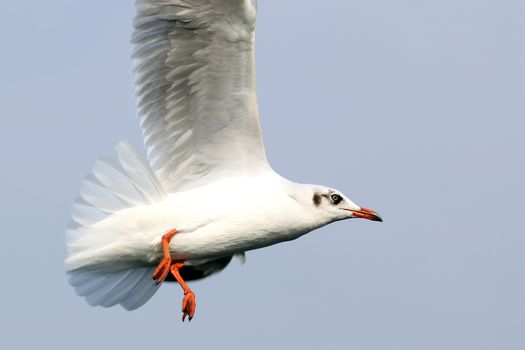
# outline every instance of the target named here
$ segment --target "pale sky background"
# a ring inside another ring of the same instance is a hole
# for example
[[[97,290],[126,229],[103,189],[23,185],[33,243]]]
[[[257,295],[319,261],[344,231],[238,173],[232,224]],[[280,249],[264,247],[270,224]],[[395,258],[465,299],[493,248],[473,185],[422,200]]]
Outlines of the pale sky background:
[[[108,309],[91,307],[68,286],[63,270],[64,230],[81,179],[99,155],[113,155],[113,147],[120,139],[129,139],[139,147],[142,141],[135,115],[129,44],[134,1],[88,0],[0,1],[0,77],[2,177],[1,202],[2,206],[0,344],[1,349],[55,348],[73,349],[320,349],[481,350],[525,348],[525,49],[525,2],[521,0],[361,1],[339,0],[260,0],[257,31],[258,91],[264,136],[269,160],[278,172],[295,181],[324,184],[341,189],[360,205],[377,210],[384,216],[384,224],[354,220],[332,224],[295,241],[248,253],[245,267],[234,261],[225,272],[192,285],[197,295],[197,315],[189,325],[180,323],[181,290],[175,285],[164,286],[143,308],[130,313],[119,307]]]

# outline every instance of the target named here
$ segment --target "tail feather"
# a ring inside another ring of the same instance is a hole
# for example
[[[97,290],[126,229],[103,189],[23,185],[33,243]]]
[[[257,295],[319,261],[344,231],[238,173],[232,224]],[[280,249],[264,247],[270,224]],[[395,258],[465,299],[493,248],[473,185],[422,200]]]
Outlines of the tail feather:
[[[111,192],[111,194],[130,206],[143,204],[147,201],[143,192],[138,188],[134,184],[118,163],[106,158],[100,158],[95,164],[92,170],[92,173],[95,179],[98,180],[99,185]]]
[[[97,208],[102,211],[108,213],[113,213],[120,210],[125,208],[126,204],[117,196],[110,192],[105,188],[101,187],[95,178],[91,178],[88,176],[83,182],[82,186],[80,190],[80,196],[85,202],[89,203],[92,207]]]
[[[100,274],[99,272],[87,271],[75,273],[70,276],[69,282],[75,289],[78,295],[84,297],[88,303],[93,306],[98,306],[109,307],[120,304],[128,310],[132,310],[141,306],[151,298],[157,290],[159,286],[154,284],[151,275],[154,268],[137,268],[109,274]]]
[[[126,309],[131,311],[143,305],[155,293],[159,286],[152,282],[152,274],[155,268],[150,268],[145,270],[143,276],[129,292],[124,300],[120,304]]]
[[[106,218],[108,213],[90,205],[79,199],[74,203],[73,207],[72,216],[72,220],[77,224],[84,227],[89,226]]]
[[[90,226],[121,210],[135,206],[153,204],[164,199],[166,194],[157,178],[147,163],[134,148],[130,143],[122,142],[116,146],[118,161],[102,158],[97,161],[91,173],[85,177],[80,191],[80,195],[74,205],[72,216],[72,223],[66,233],[68,244],[68,257],[65,262],[68,268],[69,282],[75,289],[78,295],[83,296],[90,305],[108,307],[118,304],[131,311],[143,305],[158,289],[151,276],[154,267],[140,267],[119,271],[101,268],[95,269],[70,263],[88,259],[92,248],[88,245],[78,244],[78,240],[90,233]],[[92,242],[84,240],[81,242]]]
[[[109,289],[105,295],[104,294],[105,298],[101,299],[99,305],[105,307],[110,307],[125,301],[129,293],[137,283],[144,276],[142,269],[136,269],[134,270],[127,270],[120,274],[120,276],[115,276],[115,278],[118,282],[113,288]]]
[[[165,192],[156,176],[153,172],[148,163],[146,163],[137,151],[132,147],[128,147],[127,143],[119,143],[116,148],[119,160],[122,167],[128,176],[129,180],[138,188],[141,189],[143,194],[150,203],[160,202],[165,196]]]

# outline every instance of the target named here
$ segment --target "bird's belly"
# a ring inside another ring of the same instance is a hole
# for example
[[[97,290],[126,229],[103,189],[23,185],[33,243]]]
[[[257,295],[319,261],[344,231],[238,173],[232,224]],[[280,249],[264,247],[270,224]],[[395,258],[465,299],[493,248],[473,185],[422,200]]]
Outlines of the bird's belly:
[[[308,232],[309,230],[300,228],[292,229],[269,225],[262,227],[256,227],[256,225],[243,225],[243,227],[222,223],[215,225],[211,225],[193,232],[181,232],[173,237],[170,243],[171,254],[176,259],[184,260],[189,259],[215,258],[269,246],[277,243],[294,239]]]

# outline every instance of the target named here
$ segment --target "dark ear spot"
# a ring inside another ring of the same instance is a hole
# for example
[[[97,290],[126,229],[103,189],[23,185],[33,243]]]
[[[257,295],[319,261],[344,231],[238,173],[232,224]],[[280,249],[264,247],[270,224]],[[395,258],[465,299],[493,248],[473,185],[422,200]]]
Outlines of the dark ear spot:
[[[319,206],[321,203],[322,198],[320,194],[319,193],[315,193],[313,196],[313,202],[315,206]]]

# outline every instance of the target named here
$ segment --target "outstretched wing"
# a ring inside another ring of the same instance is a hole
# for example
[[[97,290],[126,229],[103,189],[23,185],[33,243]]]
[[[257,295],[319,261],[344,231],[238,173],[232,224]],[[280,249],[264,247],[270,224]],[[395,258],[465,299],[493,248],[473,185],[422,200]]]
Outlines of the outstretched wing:
[[[200,186],[221,176],[252,175],[268,169],[259,123],[255,84],[254,33],[256,14],[255,0],[136,0],[137,13],[134,22],[135,30],[132,39],[134,64],[140,121],[150,164],[167,192],[174,192]]]

